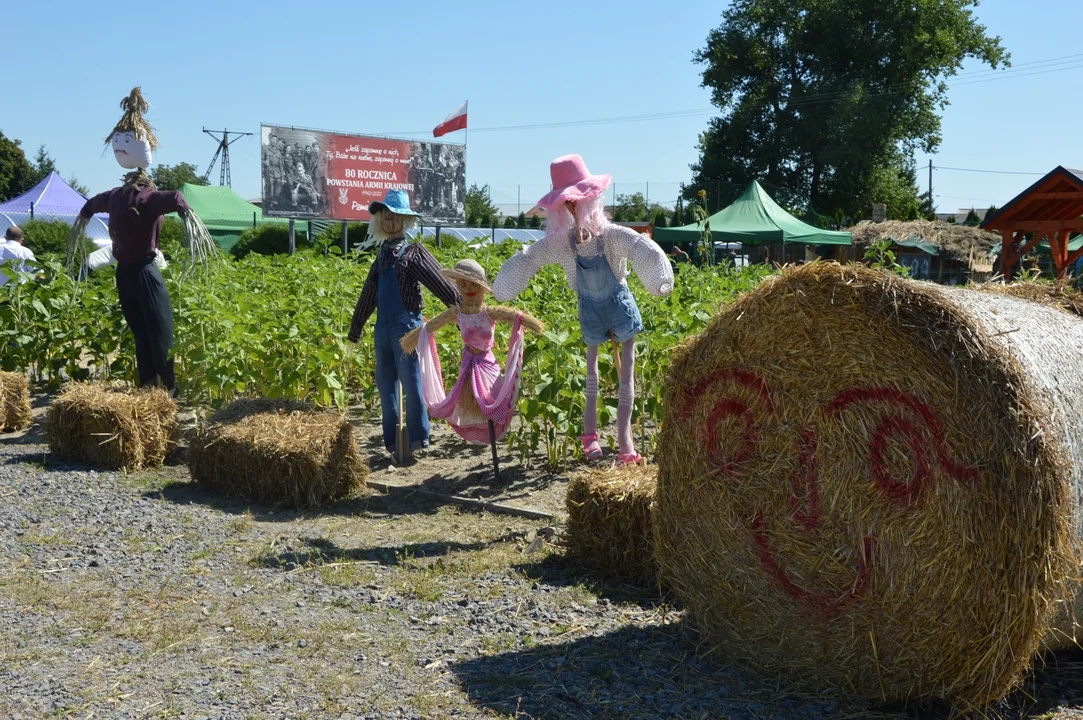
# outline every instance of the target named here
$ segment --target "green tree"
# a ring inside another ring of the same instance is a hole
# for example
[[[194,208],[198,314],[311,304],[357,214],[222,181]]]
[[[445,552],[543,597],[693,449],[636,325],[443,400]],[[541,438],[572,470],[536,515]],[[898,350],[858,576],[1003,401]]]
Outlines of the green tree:
[[[27,159],[18,139],[9,139],[0,131],[0,201],[7,200],[22,194],[31,188],[36,184],[36,171],[34,167]]]
[[[198,174],[196,166],[185,162],[173,166],[160,164],[150,171],[150,177],[159,190],[168,191],[179,190],[182,185],[187,183],[197,185],[207,185],[208,183]]]
[[[968,212],[964,222],[971,223],[980,223],[981,219],[976,213],[974,208],[971,208]]]
[[[997,206],[991,205],[987,210],[984,217],[986,220],[992,217],[998,210]]]
[[[70,175],[65,181],[68,185],[88,199],[90,195],[90,190],[73,175]]]
[[[537,229],[541,228],[541,219],[539,215],[533,215],[529,221],[529,227],[533,229]]]
[[[617,194],[613,208],[613,216],[615,221],[621,221],[634,222],[647,220],[649,216],[649,209],[644,197],[643,193],[636,192],[631,194]]]
[[[919,216],[930,221],[936,221],[935,207],[930,193],[927,191],[920,195],[919,200]]]
[[[682,210],[681,203],[678,202],[675,208],[673,213],[672,218],[670,225],[672,227],[679,227],[684,225],[685,223],[682,216]]]
[[[654,227],[659,228],[659,227],[663,228],[667,227],[667,212],[663,209],[659,208],[655,213],[653,219],[653,223]]]
[[[503,223],[503,227],[507,229],[511,229],[516,227],[517,223],[516,222],[516,217],[509,216],[505,218]]]
[[[794,191],[802,206],[847,208],[851,214],[869,206],[883,190],[882,183],[894,183],[891,172],[917,149],[932,153],[941,142],[939,112],[948,104],[945,79],[955,75],[969,57],[996,68],[1009,62],[998,38],[989,36],[972,14],[977,0],[885,0],[877,3],[848,0],[736,0],[724,11],[722,25],[711,32],[694,59],[703,66],[702,85],[712,91],[712,100],[721,112],[700,136],[693,185],[719,181],[743,184],[754,178]]]
[[[517,219],[516,226],[518,228],[523,229],[527,227],[527,220],[524,212],[520,212]]]
[[[474,218],[474,222],[470,224],[480,227],[486,227],[490,226],[492,218],[498,214],[498,209],[491,203],[489,186],[486,184],[479,187],[477,184],[472,184],[466,194],[466,216]]]
[[[872,197],[886,205],[886,219],[905,221],[917,220],[921,217],[919,192],[917,186],[916,168],[912,162],[907,162],[900,165],[879,168],[875,171],[873,179],[878,193]]]
[[[34,182],[35,186],[39,182],[44,179],[52,172],[56,171],[56,167],[54,159],[49,155],[44,144],[39,146],[33,163],[36,178]]]

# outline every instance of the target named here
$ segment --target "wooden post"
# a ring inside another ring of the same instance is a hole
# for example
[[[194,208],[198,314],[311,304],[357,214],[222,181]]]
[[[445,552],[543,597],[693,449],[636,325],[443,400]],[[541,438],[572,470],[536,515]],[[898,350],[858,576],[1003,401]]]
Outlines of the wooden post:
[[[494,479],[498,484],[500,481],[500,476],[498,459],[497,444],[494,424],[492,420],[488,420],[488,425],[492,455],[492,459],[494,471]]]
[[[398,466],[405,465],[411,457],[411,451],[409,433],[406,427],[403,388],[401,381],[396,381],[396,390],[398,398],[398,419],[396,437],[395,461]]]

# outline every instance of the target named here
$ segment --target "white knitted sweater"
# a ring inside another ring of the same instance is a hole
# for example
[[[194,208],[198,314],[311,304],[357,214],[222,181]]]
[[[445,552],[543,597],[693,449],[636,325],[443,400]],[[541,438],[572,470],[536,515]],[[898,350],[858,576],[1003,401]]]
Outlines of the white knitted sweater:
[[[605,256],[618,282],[624,283],[629,273],[628,262],[649,293],[658,296],[666,295],[672,291],[674,281],[672,267],[663,250],[647,236],[623,226],[608,224],[602,234]],[[518,252],[501,267],[493,283],[493,293],[499,301],[509,301],[525,290],[533,276],[546,264],[560,264],[563,268],[572,291],[577,290],[576,275],[576,253],[570,246],[568,237],[547,236]],[[598,255],[598,238],[593,238],[577,246],[578,256],[591,257]]]

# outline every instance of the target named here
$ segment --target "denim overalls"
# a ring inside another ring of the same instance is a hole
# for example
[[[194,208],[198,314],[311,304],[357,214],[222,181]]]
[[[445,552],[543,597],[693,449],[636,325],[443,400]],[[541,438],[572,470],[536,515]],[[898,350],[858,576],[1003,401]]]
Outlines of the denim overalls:
[[[569,241],[576,258],[576,274],[579,318],[584,339],[588,346],[600,345],[613,335],[617,341],[622,343],[632,338],[644,329],[640,313],[634,299],[626,283],[618,282],[604,254],[603,236],[598,236],[598,255],[589,258],[579,257],[574,231],[569,236]]]
[[[423,323],[421,313],[408,311],[401,299],[397,275],[400,257],[396,258],[379,271],[378,280],[377,319],[374,332],[375,350],[375,380],[381,398],[382,426],[385,447],[393,453],[395,449],[399,412],[398,396],[395,385],[397,380],[401,382],[405,404],[405,414],[411,449],[416,450],[429,445],[430,421],[421,396],[422,391],[418,355],[414,353],[407,355],[400,346],[400,338]]]

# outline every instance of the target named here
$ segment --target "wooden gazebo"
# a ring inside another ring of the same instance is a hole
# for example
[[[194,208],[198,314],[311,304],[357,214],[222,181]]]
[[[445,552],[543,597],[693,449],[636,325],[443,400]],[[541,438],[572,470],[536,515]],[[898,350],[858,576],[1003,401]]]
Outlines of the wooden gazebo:
[[[1083,172],[1057,167],[984,221],[980,228],[999,233],[1003,239],[1000,257],[1000,272],[1009,281],[1020,259],[1044,239],[1048,240],[1058,277],[1063,277],[1067,268],[1083,254],[1083,248],[1069,253],[1068,244],[1072,232],[1083,232]]]

